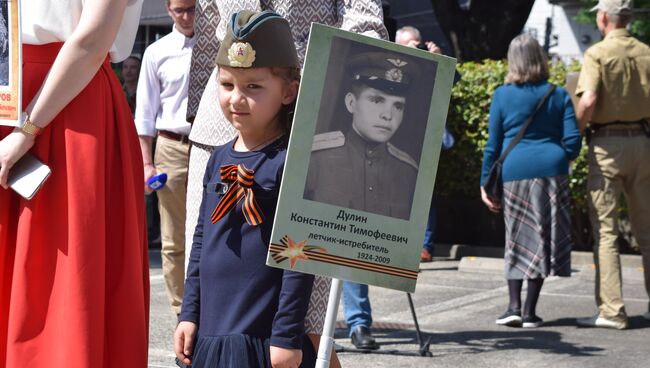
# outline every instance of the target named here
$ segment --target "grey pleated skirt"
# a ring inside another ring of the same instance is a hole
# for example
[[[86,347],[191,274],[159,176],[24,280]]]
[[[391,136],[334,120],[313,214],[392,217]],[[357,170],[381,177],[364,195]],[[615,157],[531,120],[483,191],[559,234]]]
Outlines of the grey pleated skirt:
[[[572,246],[569,183],[567,176],[559,176],[538,178],[505,182],[503,202],[506,233],[505,260],[505,271],[506,279],[531,279],[544,278],[550,276],[558,276],[569,277],[571,272],[571,250]]]

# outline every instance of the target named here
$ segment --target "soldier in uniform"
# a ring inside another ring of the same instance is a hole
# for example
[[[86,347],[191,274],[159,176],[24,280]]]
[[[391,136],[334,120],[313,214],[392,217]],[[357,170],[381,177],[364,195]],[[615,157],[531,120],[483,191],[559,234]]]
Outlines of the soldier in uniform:
[[[352,73],[351,89],[344,96],[345,107],[352,116],[350,127],[346,132],[336,131],[315,135],[304,194],[305,199],[407,220],[409,220],[418,167],[416,160],[389,142],[402,123],[410,81],[416,75],[414,65],[385,52],[369,52],[357,55],[351,59],[347,66]],[[352,342],[358,349],[378,349],[377,345],[370,331],[372,317],[367,285],[345,282],[343,288],[344,313]]]
[[[576,112],[582,130],[587,129],[591,136],[588,155],[588,185],[590,204],[590,217],[595,239],[594,254],[596,269],[596,300],[599,311],[594,317],[578,319],[579,325],[607,328],[623,329],[628,327],[628,318],[623,299],[619,250],[616,241],[618,234],[618,203],[621,193],[625,194],[632,231],[641,249],[646,291],[650,295],[650,182],[650,127],[648,123],[650,119],[650,82],[650,48],[630,35],[626,28],[632,17],[631,0],[600,0],[593,10],[597,10],[597,26],[605,38],[591,47],[586,52],[576,91],[580,99]],[[643,316],[650,321],[650,304]]]
[[[355,56],[348,65],[353,81],[350,90],[345,94],[344,103],[347,110],[352,116],[351,126],[346,132],[336,131],[315,135],[304,195],[305,199],[407,220],[410,216],[412,197],[416,181],[418,166],[412,157],[389,142],[402,123],[408,88],[413,67],[407,62],[387,53],[371,52]]]

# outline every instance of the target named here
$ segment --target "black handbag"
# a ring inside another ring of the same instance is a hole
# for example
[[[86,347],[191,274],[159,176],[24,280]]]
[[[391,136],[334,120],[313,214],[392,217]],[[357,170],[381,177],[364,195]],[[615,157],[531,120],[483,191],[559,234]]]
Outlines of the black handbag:
[[[501,201],[503,194],[502,165],[506,157],[515,146],[523,137],[526,131],[545,102],[555,89],[555,85],[551,84],[549,89],[539,102],[533,112],[520,130],[515,138],[511,140],[509,144],[498,159],[494,162],[489,171],[483,187],[487,195],[494,200]]]

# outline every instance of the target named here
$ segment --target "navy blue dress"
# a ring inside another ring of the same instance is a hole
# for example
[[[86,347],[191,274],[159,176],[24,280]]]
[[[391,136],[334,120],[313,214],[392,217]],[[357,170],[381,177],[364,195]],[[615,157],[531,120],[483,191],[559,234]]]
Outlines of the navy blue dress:
[[[193,367],[270,367],[269,345],[286,348],[303,350],[303,368],[315,365],[315,353],[311,343],[304,333],[304,322],[313,283],[314,276],[265,266],[265,262],[276,208],[280,183],[285,160],[288,137],[284,136],[261,150],[250,152],[238,152],[233,150],[234,141],[216,149],[208,162],[203,184],[203,197],[189,261],[180,321],[191,321],[198,324],[198,336],[193,355]],[[243,215],[241,202],[213,225],[210,218],[223,193],[220,174],[221,166],[242,164],[254,171],[253,193],[264,215],[264,220],[259,226],[250,226]]]

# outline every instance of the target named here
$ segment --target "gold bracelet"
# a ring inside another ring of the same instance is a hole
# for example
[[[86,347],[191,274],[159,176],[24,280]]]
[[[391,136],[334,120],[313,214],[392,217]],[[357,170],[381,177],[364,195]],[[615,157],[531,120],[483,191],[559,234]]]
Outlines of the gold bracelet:
[[[42,128],[37,126],[31,122],[29,115],[25,112],[23,123],[21,127],[21,130],[26,133],[30,135],[35,136],[39,135],[42,130]]]

